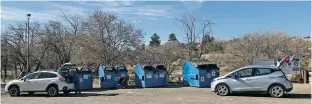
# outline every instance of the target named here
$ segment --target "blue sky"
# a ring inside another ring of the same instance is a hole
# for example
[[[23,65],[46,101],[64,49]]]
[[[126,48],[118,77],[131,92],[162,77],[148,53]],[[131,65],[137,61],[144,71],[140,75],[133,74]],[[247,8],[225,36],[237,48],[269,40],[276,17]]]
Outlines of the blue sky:
[[[226,1],[219,2],[213,1],[194,1],[190,2],[170,1],[145,2],[123,1],[89,2],[75,1],[63,2],[65,1],[57,2],[35,2],[1,1],[1,27],[4,27],[8,24],[13,24],[17,21],[25,21],[27,12],[32,14],[31,21],[47,22],[49,20],[61,20],[59,15],[62,10],[66,12],[74,13],[86,18],[96,9],[100,9],[104,11],[114,13],[119,16],[120,19],[123,19],[132,24],[137,28],[141,28],[147,35],[145,39],[146,43],[150,40],[150,36],[154,33],[156,33],[160,36],[162,41],[168,40],[168,35],[171,33],[175,33],[179,41],[185,41],[181,24],[177,21],[172,18],[180,17],[184,14],[191,13],[198,19],[208,19],[215,23],[212,28],[213,34],[217,39],[226,40],[243,36],[244,33],[270,30],[277,31],[283,31],[292,36],[307,36],[311,34],[311,3],[307,1],[297,2],[283,1],[275,2],[271,1],[263,2],[256,2],[240,1],[242,2]]]

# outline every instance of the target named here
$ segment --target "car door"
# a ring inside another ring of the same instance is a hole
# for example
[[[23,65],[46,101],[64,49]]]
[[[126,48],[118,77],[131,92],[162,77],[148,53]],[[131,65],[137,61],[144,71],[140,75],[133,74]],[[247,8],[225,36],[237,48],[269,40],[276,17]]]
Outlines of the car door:
[[[36,80],[37,84],[36,89],[39,91],[44,91],[50,83],[51,83],[57,80],[57,75],[52,73],[46,72],[42,72],[42,74],[41,72]]]
[[[267,75],[271,73],[275,70],[268,68],[255,68],[254,71],[254,77],[251,78],[253,87],[253,91],[266,91],[268,86],[271,84],[270,81],[270,79],[271,81],[270,76]]]
[[[20,86],[20,90],[23,91],[35,91],[36,90],[36,86],[37,84],[36,80],[39,74],[40,73],[32,73],[28,75],[23,78],[24,80],[25,81],[18,86]]]
[[[250,79],[251,76],[252,78],[252,70],[254,69],[250,68],[245,68],[247,69],[242,69],[233,73],[235,77],[231,79],[230,83],[229,87],[230,86],[232,91],[252,91],[252,83]]]

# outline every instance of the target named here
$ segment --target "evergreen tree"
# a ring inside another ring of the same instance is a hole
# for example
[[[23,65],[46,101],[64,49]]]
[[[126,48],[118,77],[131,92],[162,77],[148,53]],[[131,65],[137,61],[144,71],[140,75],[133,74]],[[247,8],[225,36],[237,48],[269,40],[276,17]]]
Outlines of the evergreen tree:
[[[204,36],[202,42],[203,45],[207,45],[205,44],[211,43],[215,40],[213,36],[211,36],[208,34]]]
[[[154,32],[153,36],[149,37],[151,38],[151,40],[149,44],[149,46],[160,46],[161,41],[159,36],[155,33]]]
[[[171,33],[169,36],[169,40],[167,41],[177,41],[176,37],[174,33]]]

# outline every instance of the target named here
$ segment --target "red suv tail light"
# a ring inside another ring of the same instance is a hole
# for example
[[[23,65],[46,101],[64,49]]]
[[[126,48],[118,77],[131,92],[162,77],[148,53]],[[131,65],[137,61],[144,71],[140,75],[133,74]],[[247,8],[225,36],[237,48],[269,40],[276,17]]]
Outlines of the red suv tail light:
[[[65,78],[61,77],[58,79],[61,81],[65,81]]]

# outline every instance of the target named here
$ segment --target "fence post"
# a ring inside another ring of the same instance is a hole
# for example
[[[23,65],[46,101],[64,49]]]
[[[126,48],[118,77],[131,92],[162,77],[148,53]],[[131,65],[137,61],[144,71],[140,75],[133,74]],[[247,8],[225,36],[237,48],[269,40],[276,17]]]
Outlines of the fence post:
[[[304,70],[303,71],[303,75],[304,79],[303,77],[304,80],[304,84],[306,84],[307,78],[306,80],[307,76],[306,78],[307,74],[306,76],[307,73],[306,72],[308,71]]]

